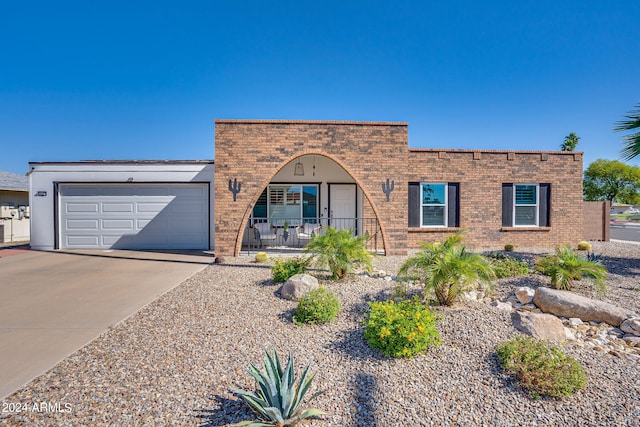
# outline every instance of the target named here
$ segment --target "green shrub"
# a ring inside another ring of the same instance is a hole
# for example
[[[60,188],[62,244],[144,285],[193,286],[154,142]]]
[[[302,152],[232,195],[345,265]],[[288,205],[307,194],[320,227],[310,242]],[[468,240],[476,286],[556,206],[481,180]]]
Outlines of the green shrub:
[[[271,268],[271,270],[274,282],[286,282],[291,277],[295,275],[304,273],[309,264],[309,259],[301,257],[290,257],[292,258],[274,259],[274,264]]]
[[[379,349],[384,355],[396,357],[410,357],[425,350],[430,347],[441,344],[439,333],[435,327],[436,317],[417,297],[411,300],[379,302],[369,303],[370,311],[365,323],[364,337],[371,347]]]
[[[316,264],[320,266],[328,266],[332,274],[332,279],[342,279],[357,266],[362,266],[367,271],[371,271],[373,255],[365,249],[366,237],[357,237],[352,235],[352,230],[337,230],[329,226],[324,234],[315,236],[305,247],[305,252],[311,253],[311,257]]]
[[[533,396],[544,395],[554,397],[568,396],[584,387],[586,383],[586,376],[581,365],[577,361],[560,350],[544,341],[536,340],[530,337],[520,337],[497,344],[496,352],[503,368],[515,374],[525,388],[529,390]]]
[[[504,256],[503,258],[497,259],[489,259],[497,278],[503,278],[508,277],[521,276],[529,274],[530,270],[529,264],[523,261],[518,260],[512,257]]]
[[[580,251],[591,251],[592,247],[592,246],[589,242],[583,241],[582,241],[577,244],[577,249]]]
[[[300,325],[304,323],[309,324],[320,324],[329,322],[335,319],[340,308],[340,303],[332,292],[323,287],[321,287],[310,292],[302,298],[300,300],[293,318],[296,324]]]
[[[305,369],[297,383],[294,371],[294,359],[291,353],[284,369],[282,367],[276,351],[274,351],[273,357],[265,350],[264,367],[261,371],[251,363],[249,372],[256,381],[256,391],[251,391],[240,389],[232,389],[231,391],[239,396],[259,417],[261,421],[244,421],[238,424],[257,427],[266,426],[295,426],[304,419],[324,414],[324,412],[314,408],[303,410],[301,403],[310,386],[315,374],[308,374],[309,366]],[[313,399],[323,392],[316,392],[308,401]]]
[[[574,281],[583,278],[591,280],[599,294],[604,294],[606,291],[606,284],[607,272],[606,267],[597,261],[591,261],[586,257],[575,253],[568,245],[556,248],[556,254],[550,254],[543,258],[539,258],[536,262],[536,271],[551,277],[551,285],[558,289],[565,290],[571,290]]]
[[[513,244],[505,244],[504,249],[505,251],[510,252],[514,251],[515,248]]]
[[[449,306],[454,304],[461,294],[475,289],[480,285],[486,285],[483,289],[486,293],[491,291],[491,285],[495,276],[492,266],[486,258],[479,254],[467,252],[459,232],[450,236],[443,243],[422,243],[422,249],[416,255],[408,259],[401,267],[398,274],[411,279],[420,279],[425,285],[425,293],[433,291],[439,304]]]
[[[259,263],[264,263],[264,262],[268,261],[269,257],[267,253],[265,252],[258,252],[255,256],[255,261]]]

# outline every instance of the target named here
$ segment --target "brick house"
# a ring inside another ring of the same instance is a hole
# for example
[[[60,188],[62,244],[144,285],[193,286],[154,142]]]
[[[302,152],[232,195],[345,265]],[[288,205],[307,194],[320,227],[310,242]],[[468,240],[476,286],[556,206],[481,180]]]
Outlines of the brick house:
[[[436,241],[457,230],[464,229],[466,242],[477,248],[501,248],[507,243],[522,247],[551,247],[580,240],[583,232],[582,199],[582,152],[433,149],[413,149],[408,147],[408,124],[400,122],[287,121],[275,120],[215,120],[214,221],[215,252],[224,255],[237,255],[244,247],[285,246],[302,246],[314,232],[322,233],[322,227],[349,228],[357,234],[366,236],[370,249],[390,255],[403,255],[423,241]]]

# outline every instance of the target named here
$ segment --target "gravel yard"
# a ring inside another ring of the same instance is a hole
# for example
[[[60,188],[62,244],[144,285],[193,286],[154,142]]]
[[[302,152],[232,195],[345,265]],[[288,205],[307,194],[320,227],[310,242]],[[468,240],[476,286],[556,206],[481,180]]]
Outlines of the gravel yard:
[[[326,391],[312,403],[329,414],[306,424],[312,426],[640,426],[640,364],[569,344],[563,347],[586,367],[588,380],[586,388],[566,400],[533,399],[500,370],[493,346],[516,333],[508,314],[484,303],[464,303],[453,308],[437,309],[443,315],[437,326],[444,344],[412,359],[389,359],[370,349],[362,337],[362,321],[368,301],[390,298],[396,283],[365,276],[353,276],[343,283],[325,283],[338,297],[343,307],[335,324],[298,327],[290,319],[296,303],[278,298],[279,286],[272,283],[268,266],[253,263],[253,257],[228,258],[226,265],[212,265],[95,340],[3,401],[0,425],[50,426],[55,425],[110,425],[219,426],[255,418],[228,390],[232,387],[252,388],[254,382],[245,370],[250,362],[261,363],[263,350],[275,348],[285,360],[289,350],[295,355],[297,371],[310,363],[316,375],[311,391]],[[640,313],[640,245],[615,243],[596,243],[593,248],[610,270],[608,301]],[[541,286],[549,280],[536,274],[522,278],[501,280],[497,295],[505,297],[518,286]],[[379,257],[374,266],[394,275],[405,257]],[[576,291],[592,297],[590,288],[581,286]]]

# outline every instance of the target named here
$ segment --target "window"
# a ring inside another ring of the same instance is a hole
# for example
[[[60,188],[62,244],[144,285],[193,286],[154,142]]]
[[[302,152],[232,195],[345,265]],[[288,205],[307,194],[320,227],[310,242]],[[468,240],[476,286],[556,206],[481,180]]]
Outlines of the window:
[[[408,215],[409,227],[459,227],[459,214],[458,210],[459,200],[459,183],[409,183],[409,210]]]
[[[503,190],[502,223],[503,227],[528,227],[549,226],[550,184],[510,184],[503,184]]]
[[[263,192],[254,206],[253,211],[253,219],[262,222],[268,218],[273,225],[283,225],[285,220],[291,225],[297,225],[302,222],[307,222],[300,219],[316,219],[318,215],[317,209],[318,205],[318,185],[278,185],[269,185]]]
[[[422,199],[421,204],[421,226],[425,227],[434,226],[447,227],[447,208],[447,184],[434,184],[422,183],[421,186]]]
[[[514,204],[514,226],[538,226],[538,184],[524,184],[522,185],[514,184],[515,203]]]

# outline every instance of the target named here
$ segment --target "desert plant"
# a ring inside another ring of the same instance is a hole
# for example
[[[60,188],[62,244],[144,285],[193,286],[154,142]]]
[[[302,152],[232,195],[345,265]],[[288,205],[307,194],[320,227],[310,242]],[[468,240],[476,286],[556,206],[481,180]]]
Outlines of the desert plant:
[[[541,395],[556,397],[568,396],[584,387],[586,383],[586,376],[581,365],[577,361],[560,350],[544,341],[534,339],[530,337],[519,337],[514,339],[499,343],[496,347],[496,352],[503,368],[515,374],[525,388],[531,392],[534,397]]]
[[[264,262],[268,261],[269,257],[267,253],[265,252],[258,252],[255,256],[255,261],[259,263],[264,263]]]
[[[591,251],[592,247],[592,246],[589,242],[583,241],[582,241],[577,244],[577,249],[580,251]]]
[[[294,275],[304,273],[310,262],[309,258],[299,257],[290,257],[292,258],[274,259],[274,264],[271,268],[272,275],[274,282],[284,282]]]
[[[366,250],[365,242],[365,236],[357,237],[352,235],[352,230],[337,230],[329,226],[324,234],[315,236],[305,247],[305,252],[310,253],[313,260],[318,266],[328,266],[333,279],[342,279],[356,267],[361,265],[367,271],[371,271],[373,255]]]
[[[514,251],[515,248],[513,244],[505,244],[504,249],[505,251],[510,252]]]
[[[497,278],[503,278],[508,277],[521,276],[529,274],[530,268],[529,264],[527,262],[521,261],[512,257],[503,255],[503,258],[490,258],[490,262]]]
[[[539,258],[536,262],[536,271],[551,277],[551,285],[558,289],[565,290],[569,290],[573,287],[573,282],[582,278],[586,278],[594,284],[596,291],[600,294],[606,293],[606,284],[607,272],[606,267],[599,262],[590,261],[585,257],[574,252],[569,245],[556,248],[556,254],[550,254],[543,258]]]
[[[300,299],[295,313],[293,317],[295,323],[299,325],[304,324],[320,324],[329,322],[335,319],[340,308],[340,304],[335,295],[324,287],[321,287],[310,292]]]
[[[324,412],[314,408],[303,410],[301,403],[310,386],[315,374],[308,375],[309,366],[305,369],[297,384],[294,372],[294,359],[293,354],[289,354],[289,359],[284,370],[283,370],[276,351],[274,350],[273,357],[265,350],[264,367],[261,371],[254,365],[250,363],[249,373],[257,382],[257,391],[251,391],[240,389],[232,389],[231,391],[240,396],[261,419],[261,421],[244,421],[237,425],[254,427],[271,426],[294,426],[304,419],[324,414]],[[309,400],[313,399],[323,392],[316,392]]]
[[[496,275],[488,260],[480,254],[467,252],[465,246],[461,243],[463,239],[460,233],[449,236],[443,243],[421,243],[422,250],[405,262],[401,267],[398,274],[413,279],[419,279],[425,283],[425,293],[433,291],[438,304],[450,306],[454,304],[462,293],[473,290],[480,285],[485,285],[483,290],[488,291]]]
[[[430,347],[441,343],[438,331],[435,327],[436,317],[425,304],[421,303],[417,297],[410,300],[378,302],[369,303],[370,312],[365,322],[364,336],[371,347],[381,350],[384,355],[396,357],[410,357],[425,350]]]

